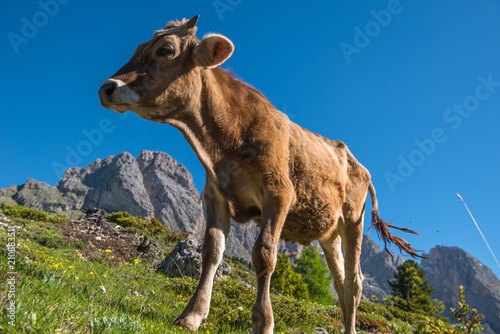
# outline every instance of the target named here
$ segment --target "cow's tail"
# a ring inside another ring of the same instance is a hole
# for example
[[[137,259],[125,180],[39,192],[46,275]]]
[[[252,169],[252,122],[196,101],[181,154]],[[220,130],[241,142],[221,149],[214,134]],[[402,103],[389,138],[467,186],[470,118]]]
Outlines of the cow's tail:
[[[405,240],[391,234],[389,228],[393,228],[409,233],[415,234],[420,236],[420,234],[415,231],[405,228],[395,226],[381,219],[379,215],[378,206],[375,189],[372,183],[370,181],[369,190],[373,208],[372,211],[372,220],[370,228],[374,227],[384,242],[386,252],[390,254],[392,258],[392,254],[387,248],[387,243],[391,242],[398,246],[401,253],[405,252],[414,258],[426,258],[423,256],[418,254],[416,250]]]

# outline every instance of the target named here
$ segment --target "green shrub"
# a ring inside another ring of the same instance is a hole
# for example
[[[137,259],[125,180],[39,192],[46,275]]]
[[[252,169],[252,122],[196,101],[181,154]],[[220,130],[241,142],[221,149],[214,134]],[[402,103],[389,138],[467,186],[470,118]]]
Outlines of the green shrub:
[[[142,217],[133,216],[127,212],[121,211],[119,212],[115,212],[107,215],[106,218],[109,222],[119,225],[123,227],[125,231],[134,233],[138,233],[146,235],[152,237],[167,233],[169,231],[168,227],[162,225],[158,218],[154,218],[149,222],[141,218]]]
[[[37,221],[48,221],[54,223],[60,223],[65,221],[66,217],[62,215],[56,214],[58,215],[52,215],[44,211],[40,210],[30,209],[20,205],[4,205],[2,208],[4,214],[8,216],[19,218],[32,220]]]
[[[156,235],[164,233],[169,232],[169,228],[168,227],[163,225],[158,218],[154,217],[155,218],[152,218],[150,223],[149,225],[149,229],[153,235]]]
[[[107,215],[106,218],[109,222],[120,225],[124,228],[129,227],[134,227],[145,226],[148,222],[139,217],[135,216],[133,216],[127,212],[125,211],[120,211],[118,212],[114,212],[110,214]]]
[[[126,227],[125,226],[124,231],[131,233],[137,233],[142,234],[142,231],[137,228],[133,226],[128,226],[130,227]]]
[[[310,299],[313,301],[326,305],[330,305],[335,301],[329,286],[332,281],[329,269],[327,268],[323,259],[320,255],[316,246],[312,245],[303,249],[301,257],[295,260],[296,267],[294,270],[301,275],[307,285]]]
[[[371,314],[367,314],[363,312],[358,312],[356,320],[356,326],[365,331],[370,332],[375,332],[379,333],[383,332],[387,332],[389,330],[386,330],[387,323],[384,319],[379,316],[376,316]]]
[[[432,316],[444,310],[444,304],[435,299],[433,300],[430,298],[435,291],[426,278],[426,272],[419,264],[412,260],[408,260],[396,268],[398,270],[395,274],[395,280],[388,282],[392,289],[394,305],[403,310]]]
[[[61,223],[67,220],[67,217],[65,215],[61,215],[57,214],[58,215],[49,215],[48,217],[48,221],[56,224]]]
[[[272,276],[271,280],[271,284],[272,288],[278,292],[290,297],[296,298],[298,299],[309,300],[309,294],[307,285],[301,275],[295,272],[291,267],[291,263],[288,257],[282,254],[278,254],[275,270]]]
[[[457,330],[464,333],[471,334],[476,333],[480,333],[483,329],[481,325],[481,322],[484,317],[484,315],[478,313],[476,309],[472,308],[465,302],[465,298],[463,290],[463,286],[459,286],[459,296],[458,309],[452,308],[450,309],[453,315],[458,321],[461,325],[457,325]]]
[[[407,334],[412,332],[411,330],[411,326],[407,323],[406,322],[400,323],[395,322],[390,324],[389,325],[388,327],[392,333],[393,334]]]
[[[456,334],[460,333],[455,330],[450,324],[443,320],[437,319],[429,319],[428,321],[424,321],[418,324],[415,333],[418,334]]]
[[[30,209],[20,205],[4,205],[2,209],[4,210],[5,215],[13,217],[33,220],[38,221],[43,221],[47,220],[48,214],[47,212],[38,210]]]
[[[425,316],[405,311],[398,308],[394,306],[389,305],[385,306],[361,300],[358,310],[364,312],[368,314],[376,314],[381,316],[388,320],[398,319],[409,323],[414,324],[427,318]]]

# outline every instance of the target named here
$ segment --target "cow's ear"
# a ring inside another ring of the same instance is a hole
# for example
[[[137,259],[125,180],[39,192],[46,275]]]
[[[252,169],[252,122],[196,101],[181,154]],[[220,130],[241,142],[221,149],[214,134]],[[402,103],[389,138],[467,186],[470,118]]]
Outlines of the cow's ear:
[[[228,59],[234,51],[234,46],[232,42],[226,37],[221,35],[215,34],[211,34],[205,36],[201,42],[195,47],[192,54],[194,62],[199,66],[207,68],[213,68],[218,66]]]

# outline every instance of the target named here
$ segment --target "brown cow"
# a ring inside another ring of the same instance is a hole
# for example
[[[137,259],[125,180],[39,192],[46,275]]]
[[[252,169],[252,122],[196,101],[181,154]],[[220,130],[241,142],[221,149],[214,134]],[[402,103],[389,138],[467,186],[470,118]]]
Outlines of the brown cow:
[[[188,21],[168,23],[164,29],[156,32],[151,40],[138,46],[130,61],[100,87],[99,94],[102,106],[121,112],[131,110],[143,118],[157,122],[170,124],[181,131],[196,153],[206,171],[205,195],[207,215],[207,224],[203,247],[203,263],[202,274],[197,290],[184,311],[175,323],[196,330],[208,314],[215,272],[222,258],[231,218],[240,223],[254,219],[262,229],[253,248],[252,259],[258,280],[257,298],[252,314],[252,333],[272,333],[274,324],[272,309],[269,295],[271,275],[275,267],[279,238],[307,245],[317,239],[324,250],[326,260],[333,276],[345,322],[345,333],[355,333],[355,313],[360,301],[363,277],[360,268],[359,260],[361,249],[365,203],[368,189],[372,199],[372,224],[386,242],[391,241],[412,256],[419,256],[410,244],[390,233],[387,227],[395,227],[380,219],[375,191],[368,172],[354,157],[343,142],[330,140],[309,131],[292,122],[272,105],[262,94],[217,67],[231,56],[234,46],[228,38],[217,34],[206,35],[201,42],[195,37],[197,16]]]

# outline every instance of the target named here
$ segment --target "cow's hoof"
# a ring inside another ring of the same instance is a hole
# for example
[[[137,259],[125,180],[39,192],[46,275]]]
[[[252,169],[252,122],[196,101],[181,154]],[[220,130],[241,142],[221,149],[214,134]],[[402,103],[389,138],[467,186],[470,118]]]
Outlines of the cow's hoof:
[[[194,316],[190,316],[184,317],[181,316],[174,321],[174,325],[183,327],[184,328],[188,328],[196,332],[201,323],[203,319],[199,320],[198,317]]]

